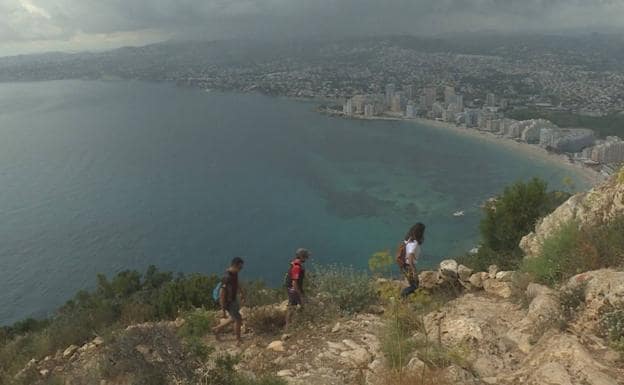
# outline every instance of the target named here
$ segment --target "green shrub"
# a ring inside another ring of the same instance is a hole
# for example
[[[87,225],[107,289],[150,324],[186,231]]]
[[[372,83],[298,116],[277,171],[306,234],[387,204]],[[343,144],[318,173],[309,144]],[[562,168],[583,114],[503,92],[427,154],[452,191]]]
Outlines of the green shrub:
[[[183,337],[202,337],[209,333],[215,321],[215,314],[201,309],[197,309],[182,314],[185,321],[178,333]]]
[[[563,225],[553,234],[543,242],[541,253],[538,257],[523,260],[522,270],[530,274],[539,282],[550,285],[554,285],[582,272],[608,267],[620,267],[624,262],[624,217],[620,217],[607,224],[581,228],[578,223],[572,221]]]
[[[494,264],[505,270],[516,269],[522,259],[522,252],[519,246],[520,239],[533,230],[538,220],[551,212],[567,199],[571,195],[565,192],[547,192],[547,182],[537,178],[535,178],[526,183],[518,182],[505,188],[502,194],[495,199],[485,204],[483,211],[484,216],[480,223],[481,245],[478,253],[460,258],[464,264],[476,270],[486,271],[489,265]]]
[[[268,286],[262,281],[252,281],[243,283],[243,287],[245,292],[245,298],[244,305],[248,307],[255,307],[269,305],[281,302],[286,299],[287,295],[286,289],[282,287],[272,288]]]
[[[374,276],[391,278],[392,267],[395,263],[395,259],[389,250],[385,250],[374,253],[369,259],[368,263],[369,269]]]
[[[326,266],[315,266],[313,273],[310,277],[311,290],[313,294],[319,294],[329,302],[333,303],[342,311],[349,313],[361,311],[373,304],[378,302],[377,292],[368,274],[357,270],[352,267],[346,267],[334,265]]]
[[[286,314],[269,305],[261,307],[251,308],[245,320],[245,324],[258,334],[275,334],[281,332],[285,326],[286,318]]]
[[[603,332],[610,342],[610,345],[624,357],[624,309],[614,309],[604,314],[601,318],[600,325]]]
[[[564,320],[566,324],[572,320],[575,316],[581,307],[585,302],[586,285],[585,283],[560,291],[558,294],[558,298]]]
[[[122,331],[114,337],[110,344],[106,348],[101,364],[103,379],[132,378],[132,384],[141,385],[157,385],[170,383],[170,379],[178,381],[192,381],[195,377],[193,360],[182,341],[172,328],[158,324],[136,327]]]

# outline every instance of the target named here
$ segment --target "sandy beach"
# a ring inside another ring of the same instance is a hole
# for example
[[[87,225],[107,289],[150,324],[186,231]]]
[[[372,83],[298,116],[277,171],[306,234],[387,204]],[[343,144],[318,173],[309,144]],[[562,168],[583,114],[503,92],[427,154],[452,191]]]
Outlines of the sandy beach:
[[[373,117],[353,116],[349,117],[345,116],[340,112],[326,111],[324,112],[350,119],[399,121],[415,123],[445,130],[458,134],[474,138],[510,149],[510,150],[520,152],[528,157],[535,158],[548,162],[553,162],[568,169],[580,177],[589,185],[593,186],[602,181],[605,180],[605,176],[593,169],[579,164],[572,163],[566,155],[551,153],[544,149],[538,146],[516,141],[516,140],[499,136],[495,134],[470,128],[460,127],[449,123],[433,120],[421,118],[413,118],[409,119],[398,116],[377,116]]]

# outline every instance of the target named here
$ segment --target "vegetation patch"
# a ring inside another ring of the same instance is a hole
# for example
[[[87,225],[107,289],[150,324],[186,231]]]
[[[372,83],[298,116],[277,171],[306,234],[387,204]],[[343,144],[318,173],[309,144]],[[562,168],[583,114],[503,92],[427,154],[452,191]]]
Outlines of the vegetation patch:
[[[522,270],[530,274],[536,281],[553,286],[564,281],[574,275],[587,271],[610,267],[621,267],[624,263],[624,217],[620,217],[607,224],[597,225],[589,227],[582,227],[576,222],[572,221],[563,225],[553,234],[543,242],[540,256],[523,261]]]
[[[550,213],[568,199],[571,194],[557,191],[548,191],[546,182],[538,178],[534,178],[528,182],[519,182],[505,188],[502,194],[484,205],[483,212],[483,218],[480,223],[481,243],[479,250],[476,254],[467,255],[458,259],[462,263],[478,271],[487,271],[488,265],[495,264],[504,270],[512,270],[517,268],[522,260],[523,253],[519,247],[519,243],[523,236],[533,231],[538,220]]]
[[[311,294],[316,295],[337,306],[340,311],[347,313],[353,313],[365,310],[368,306],[378,303],[378,298],[376,289],[368,274],[351,267],[332,265],[323,266],[315,265],[311,277]]]
[[[620,355],[624,361],[624,309],[620,308],[616,308],[603,314],[600,321],[600,325],[603,333],[609,341],[612,348],[620,353]]]

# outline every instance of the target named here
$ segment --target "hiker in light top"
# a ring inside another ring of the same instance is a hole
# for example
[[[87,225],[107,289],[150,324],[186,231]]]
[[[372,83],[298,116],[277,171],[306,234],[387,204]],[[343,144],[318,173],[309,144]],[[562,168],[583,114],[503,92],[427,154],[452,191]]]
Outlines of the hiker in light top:
[[[237,257],[231,261],[230,267],[226,271],[224,276],[221,282],[221,286],[219,294],[219,303],[223,312],[223,318],[226,318],[226,311],[229,316],[228,320],[212,329],[215,335],[218,339],[220,333],[229,325],[234,323],[234,329],[236,336],[237,344],[241,344],[241,333],[242,317],[239,310],[240,306],[237,298],[239,293],[242,301],[244,298],[244,294],[238,280],[238,274],[243,268],[244,262],[241,258]]]
[[[421,245],[423,244],[424,240],[425,225],[421,223],[417,223],[412,226],[406,235],[404,241],[404,246],[403,244],[404,251],[400,258],[404,258],[403,272],[408,282],[409,286],[401,291],[401,297],[405,298],[417,290],[419,285],[416,269],[416,264],[421,254]]]
[[[286,323],[285,328],[287,328],[291,321],[294,309],[298,307],[303,307],[304,303],[304,291],[303,286],[305,274],[304,262],[312,255],[307,249],[301,248],[296,251],[295,256],[291,263],[285,279],[285,284],[287,288],[288,298],[288,309],[286,317]]]

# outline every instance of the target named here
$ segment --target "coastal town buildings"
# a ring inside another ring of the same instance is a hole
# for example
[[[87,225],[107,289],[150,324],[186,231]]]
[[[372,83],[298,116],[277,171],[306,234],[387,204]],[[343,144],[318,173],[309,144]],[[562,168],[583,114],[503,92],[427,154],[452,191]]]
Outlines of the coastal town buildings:
[[[594,130],[579,128],[543,128],[540,133],[539,145],[545,148],[560,152],[571,153],[576,153],[580,152],[585,148],[590,147],[594,144],[595,138]]]
[[[586,149],[583,153],[584,157],[600,164],[620,164],[624,163],[624,141],[620,138],[616,136],[608,136],[605,141],[602,141],[594,146]]]

